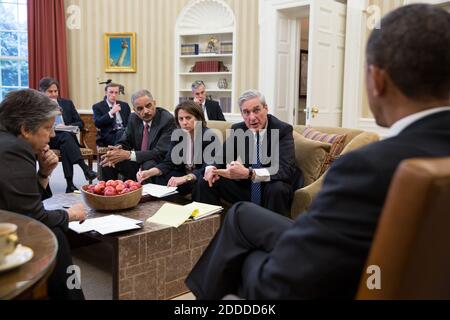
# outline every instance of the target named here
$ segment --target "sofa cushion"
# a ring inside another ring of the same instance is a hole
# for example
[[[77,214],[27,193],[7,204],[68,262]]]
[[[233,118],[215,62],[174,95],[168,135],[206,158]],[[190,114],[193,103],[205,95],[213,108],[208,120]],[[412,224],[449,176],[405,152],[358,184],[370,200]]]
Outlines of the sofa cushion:
[[[310,184],[319,178],[321,169],[324,162],[331,148],[331,144],[313,140],[306,138],[302,135],[294,131],[293,135],[295,147],[295,157],[297,166],[302,170],[304,178],[304,184],[305,186]]]
[[[306,127],[303,134],[306,138],[318,141],[329,143],[331,144],[331,149],[321,166],[320,171],[320,175],[324,173],[330,166],[332,162],[338,158],[342,151],[345,145],[346,134],[330,134],[321,132],[310,127]]]

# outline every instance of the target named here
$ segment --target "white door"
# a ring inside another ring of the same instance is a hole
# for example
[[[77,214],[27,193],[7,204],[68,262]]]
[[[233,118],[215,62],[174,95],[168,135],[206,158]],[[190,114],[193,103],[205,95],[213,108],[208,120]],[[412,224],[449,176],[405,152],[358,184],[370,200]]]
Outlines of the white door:
[[[346,19],[346,5],[330,0],[311,0],[309,43],[308,66],[307,103],[306,111],[307,115],[306,123],[315,126],[341,126],[342,122],[342,113],[344,69],[345,45]]]
[[[288,123],[293,124],[294,118],[294,111],[297,107],[298,103],[295,92],[297,92],[298,84],[294,72],[296,65],[295,57],[292,53],[298,51],[296,50],[297,42],[298,26],[295,19],[290,19],[278,11],[277,28],[276,64],[275,91],[274,93],[275,97],[275,103],[273,107],[274,113],[279,119]],[[296,84],[296,86],[292,86],[292,84]]]

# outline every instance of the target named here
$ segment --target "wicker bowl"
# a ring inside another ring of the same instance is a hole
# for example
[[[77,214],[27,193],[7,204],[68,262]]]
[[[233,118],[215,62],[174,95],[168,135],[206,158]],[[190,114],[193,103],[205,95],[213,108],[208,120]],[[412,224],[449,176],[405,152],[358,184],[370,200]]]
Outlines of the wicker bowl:
[[[81,187],[80,189],[83,199],[87,206],[93,209],[101,211],[109,211],[122,210],[132,208],[138,204],[141,199],[142,195],[142,187],[138,189],[125,194],[113,196],[106,196],[94,194],[86,192],[88,185]]]

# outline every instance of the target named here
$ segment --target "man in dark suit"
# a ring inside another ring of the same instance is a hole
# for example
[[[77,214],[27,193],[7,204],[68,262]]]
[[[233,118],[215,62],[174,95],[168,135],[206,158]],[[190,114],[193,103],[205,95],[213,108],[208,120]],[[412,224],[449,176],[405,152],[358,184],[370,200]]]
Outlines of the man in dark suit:
[[[63,131],[64,125],[69,126],[75,126],[82,130],[84,124],[71,100],[65,99],[59,97],[59,82],[55,79],[48,77],[43,77],[39,83],[39,90],[55,102],[57,102],[61,109],[61,115],[57,117],[55,124],[55,136],[51,138],[49,144],[51,149],[59,149],[61,154],[61,160],[65,178],[67,182],[66,193],[70,193],[78,189],[73,183],[73,165],[78,164],[82,169],[85,176],[86,180],[96,179],[96,172],[89,169],[89,168],[84,161],[80,151],[80,146],[76,135],[72,132]]]
[[[105,86],[105,95],[104,100],[97,103],[92,106],[95,126],[100,130],[97,134],[96,144],[101,147],[114,146],[122,136],[128,123],[128,121],[131,111],[128,103],[116,99],[119,94],[120,84],[110,83]]]
[[[205,120],[207,121],[211,120],[222,121],[226,121],[224,116],[221,108],[218,102],[213,100],[206,99],[207,94],[206,93],[206,88],[204,82],[200,80],[196,80],[198,81],[193,82],[191,87],[193,96],[195,102],[201,106],[204,112]]]
[[[299,171],[295,163],[295,157],[294,142],[292,133],[293,129],[291,125],[283,122],[268,113],[268,108],[265,101],[265,97],[259,92],[254,89],[243,93],[239,100],[239,104],[244,122],[232,125],[233,133],[224,144],[222,153],[216,159],[216,165],[205,168],[204,180],[198,181],[195,194],[196,201],[220,205],[220,198],[232,203],[240,201],[251,201],[255,203],[284,215],[288,215],[290,211],[290,206],[293,195],[293,188],[299,187],[296,183],[299,177]]]
[[[102,158],[101,165],[103,166],[102,173],[104,180],[117,179],[120,172],[126,179],[136,180],[136,175],[140,168],[147,170],[153,167],[158,163],[163,161],[169,148],[172,131],[176,128],[173,116],[167,110],[157,107],[152,95],[148,90],[141,90],[132,95],[131,99],[135,113],[131,114],[125,131],[122,137],[114,147],[110,147],[108,152]]]
[[[367,50],[367,70],[366,83],[370,106],[378,125],[391,128],[387,139],[370,145],[343,156],[334,163],[327,175],[322,190],[307,213],[299,216],[295,222],[248,203],[240,203],[230,210],[220,230],[194,268],[187,280],[187,285],[199,299],[218,299],[229,293],[236,293],[248,299],[269,299],[354,298],[379,218],[394,171],[402,160],[415,157],[441,157],[450,155],[450,13],[430,5],[417,4],[396,9],[381,20],[381,29],[375,29],[369,39]]]

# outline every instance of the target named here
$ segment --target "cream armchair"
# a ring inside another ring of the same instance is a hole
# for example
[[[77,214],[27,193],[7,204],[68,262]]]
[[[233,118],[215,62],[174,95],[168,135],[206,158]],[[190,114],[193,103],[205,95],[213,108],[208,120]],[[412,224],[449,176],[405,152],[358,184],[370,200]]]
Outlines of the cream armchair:
[[[291,207],[291,217],[294,218],[308,209],[317,194],[321,189],[326,172],[308,181],[306,176],[308,170],[304,170],[311,164],[316,165],[322,161],[320,153],[311,148],[305,149],[305,142],[296,140],[295,137],[296,133],[301,134],[305,130],[306,126],[294,126],[294,135],[296,152],[296,158],[297,164],[302,170],[305,176],[305,186],[295,191],[294,198]],[[313,128],[323,133],[334,134],[345,134],[346,138],[344,142],[344,147],[340,155],[344,154],[363,146],[379,140],[379,136],[375,133],[360,130],[334,127],[315,127]]]

